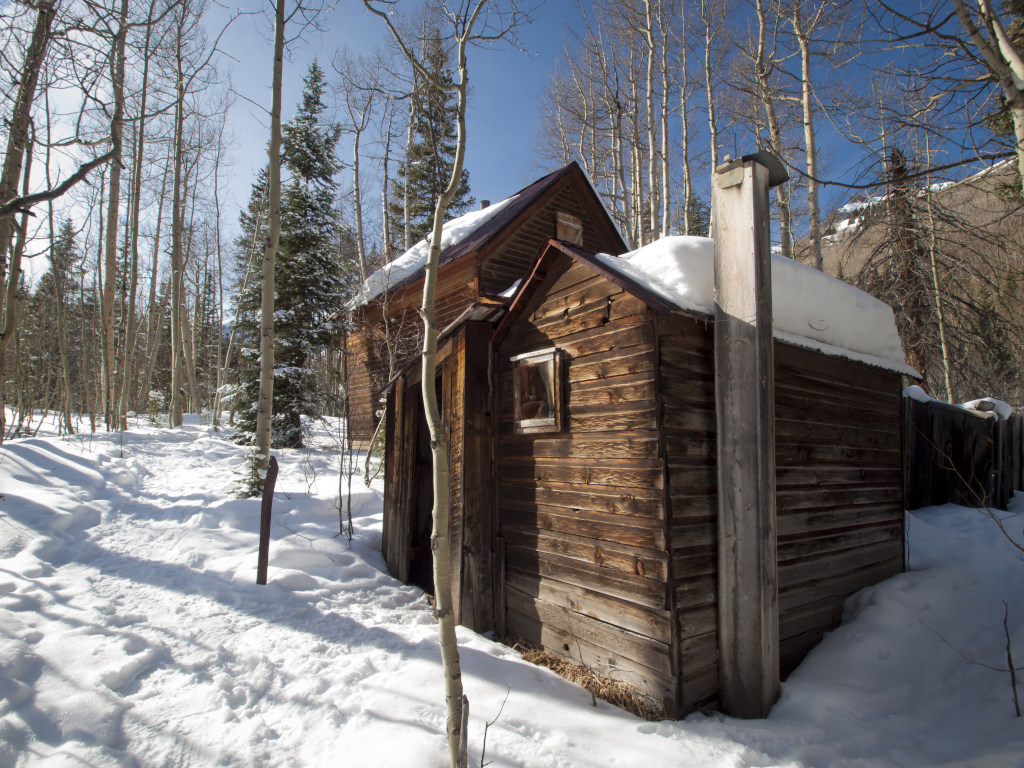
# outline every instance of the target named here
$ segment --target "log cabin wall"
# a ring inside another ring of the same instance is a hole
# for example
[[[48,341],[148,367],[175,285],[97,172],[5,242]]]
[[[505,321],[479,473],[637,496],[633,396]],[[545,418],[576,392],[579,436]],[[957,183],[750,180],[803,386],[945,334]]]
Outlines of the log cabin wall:
[[[372,371],[382,369],[376,345],[371,343],[371,334],[364,330],[357,330],[347,335],[345,342],[345,384],[348,395],[347,427],[358,448],[365,449],[368,445],[375,427],[377,402],[372,393],[380,390],[381,384],[374,385]]]
[[[618,254],[624,251],[626,246],[582,170],[573,162],[520,191],[511,205],[458,245],[444,251],[439,271],[436,304],[438,328],[443,330],[476,300],[492,299],[529,273],[541,249],[551,237],[563,238],[592,250]],[[352,356],[351,368],[365,367],[358,374],[359,388],[352,388],[350,409],[356,416],[352,434],[359,440],[369,440],[375,427],[379,393],[390,377],[389,371],[397,371],[419,350],[422,333],[418,310],[422,301],[422,278],[397,286],[386,299],[378,299],[358,311],[356,319],[361,338],[350,347],[362,357]],[[389,368],[383,320],[386,314],[391,324],[392,343],[398,346],[394,368]],[[566,218],[572,222],[567,230]]]
[[[347,344],[349,372],[349,427],[355,440],[365,445],[371,438],[377,423],[376,413],[381,408],[380,393],[393,375],[422,351],[422,323],[418,311],[422,303],[422,281],[418,281],[360,309],[355,318],[357,329],[349,337]],[[476,298],[475,280],[476,268],[475,260],[469,259],[441,271],[439,275],[435,309],[438,327],[443,329],[455,320]],[[387,327],[384,322],[385,312],[388,319]]]
[[[775,341],[776,447],[780,629],[780,665],[783,675],[791,671],[824,634],[839,624],[846,597],[903,570],[903,519],[901,481],[899,376],[894,373]],[[660,317],[661,373],[670,504],[669,544],[680,653],[680,709],[685,712],[714,703],[717,697],[717,520],[715,419],[712,329],[707,319],[673,315]]]
[[[651,314],[643,303],[585,266],[562,256],[553,261],[548,274],[498,350],[496,499],[498,576],[497,595],[498,630],[511,639],[521,639],[644,689],[670,716],[677,711],[665,523],[664,472],[658,424],[656,345]],[[564,412],[560,431],[517,434],[514,417],[513,356],[554,347],[561,351]]]
[[[674,314],[659,316],[660,366],[663,427],[667,460],[669,508],[669,548],[673,576],[671,586],[675,610],[675,626],[679,639],[679,707],[683,714],[715,701],[718,691],[717,540],[717,462],[713,329],[710,318]]]
[[[844,600],[857,591],[901,572],[904,568],[901,435],[901,383],[899,374],[775,341],[776,445],[780,634],[780,665],[784,674],[792,670],[825,633],[839,625]]]

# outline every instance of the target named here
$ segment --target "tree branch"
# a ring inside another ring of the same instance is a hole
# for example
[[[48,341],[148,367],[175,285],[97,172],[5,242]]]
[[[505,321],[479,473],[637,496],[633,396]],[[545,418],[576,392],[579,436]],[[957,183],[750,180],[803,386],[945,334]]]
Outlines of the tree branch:
[[[29,209],[36,204],[53,200],[60,197],[73,187],[85,179],[89,172],[112,159],[115,155],[116,149],[111,150],[81,165],[77,171],[56,187],[32,194],[16,197],[0,205],[0,219],[11,217],[20,212],[29,213]]]

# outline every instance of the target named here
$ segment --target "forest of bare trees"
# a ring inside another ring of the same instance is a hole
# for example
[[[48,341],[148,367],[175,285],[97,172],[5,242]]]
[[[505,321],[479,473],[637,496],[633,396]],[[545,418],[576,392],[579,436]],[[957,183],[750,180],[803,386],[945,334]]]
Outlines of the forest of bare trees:
[[[402,52],[382,27],[377,48],[337,46],[330,29],[355,10],[281,6],[289,22],[281,38],[284,66],[295,67],[286,50],[304,36],[320,46],[323,110],[306,104],[309,93],[286,89],[279,97],[283,149],[229,165],[231,145],[241,114],[220,40],[233,19],[206,0],[19,0],[3,8],[0,107],[5,152],[0,177],[0,396],[7,407],[0,435],[31,434],[39,409],[59,413],[65,429],[122,429],[131,411],[176,427],[189,412],[221,427],[248,408],[258,389],[239,387],[267,355],[259,350],[265,263],[280,271],[314,248],[337,277],[312,322],[327,329],[288,365],[310,372],[293,421],[341,412],[340,348],[345,298],[367,274],[423,237],[454,157],[456,46],[437,13],[400,6],[391,17],[409,48]],[[708,234],[710,169],[727,157],[768,149],[784,161],[791,178],[774,199],[773,238],[779,252],[859,284],[895,306],[909,360],[921,370],[930,393],[953,401],[987,393],[1024,406],[1019,373],[1024,355],[1022,177],[1017,168],[1024,138],[1023,2],[948,0],[916,6],[831,0],[598,0],[579,4],[558,50],[540,50],[549,76],[520,129],[535,136],[536,156],[511,159],[508,192],[524,177],[576,160],[586,170],[627,240],[637,247],[667,234]],[[334,137],[316,171],[288,145],[288,131]],[[254,189],[239,222],[224,193],[233,177]],[[298,227],[300,205],[314,205],[324,220],[315,245]],[[281,244],[267,248],[274,172],[281,202]],[[448,206],[452,217],[473,204],[471,166]],[[274,61],[248,62],[270,82]],[[521,27],[523,46],[550,39]],[[247,8],[270,23],[277,9]],[[272,311],[279,320],[297,307],[277,305]]]

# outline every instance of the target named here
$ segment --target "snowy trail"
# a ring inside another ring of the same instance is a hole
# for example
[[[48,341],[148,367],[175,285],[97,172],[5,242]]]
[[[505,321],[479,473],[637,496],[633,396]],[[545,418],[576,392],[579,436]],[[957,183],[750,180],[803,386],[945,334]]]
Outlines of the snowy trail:
[[[419,601],[424,640],[432,636],[432,622],[421,594],[396,584],[330,539],[275,546],[273,583],[264,589],[254,586],[256,501],[230,499],[240,450],[218,438],[198,438],[188,432],[158,441],[125,439],[125,459],[118,459],[119,446],[94,442],[91,456],[40,441],[23,441],[8,448],[4,460],[11,477],[5,485],[4,522],[20,529],[4,562],[4,609],[21,614],[18,623],[3,622],[5,684],[28,678],[33,685],[5,694],[32,735],[3,720],[3,742],[51,761],[61,756],[97,765],[309,765],[303,751],[341,742],[348,715],[328,702],[340,698],[351,709],[354,694],[331,689],[365,679],[394,662],[395,652],[425,656],[432,650],[384,627],[360,624],[360,617],[379,617],[382,600],[397,609]],[[346,580],[345,605],[339,607],[329,580],[308,574],[329,569]],[[41,489],[30,468],[47,468],[58,480]],[[287,519],[289,490],[286,481],[275,512]],[[337,659],[344,658],[347,675],[331,674]],[[190,466],[184,467],[177,447],[186,447]],[[410,623],[403,610],[398,625]]]
[[[360,487],[353,495],[357,534],[352,546],[337,536],[337,474],[331,449],[281,453],[269,586],[254,585],[259,501],[233,498],[242,450],[208,429],[192,424],[175,431],[139,425],[125,435],[67,439],[44,437],[9,441],[0,454],[0,766],[444,766],[447,756],[435,623],[423,594],[388,577],[380,557],[380,490]],[[990,664],[1006,657],[1001,630],[1002,599],[1008,600],[1020,657],[1024,657],[1024,561],[976,512],[948,506],[911,516],[913,571],[852,598],[848,622],[817,649],[784,685],[782,698],[767,720],[747,722],[697,714],[682,722],[646,723],[601,702],[595,710],[586,692],[520,659],[509,648],[459,629],[466,688],[471,702],[470,763],[479,765],[484,721],[494,718],[508,693],[502,717],[487,733],[487,759],[500,768],[564,766],[789,766],[1024,766],[1024,722],[1013,718],[1006,676],[962,661],[949,643]]]

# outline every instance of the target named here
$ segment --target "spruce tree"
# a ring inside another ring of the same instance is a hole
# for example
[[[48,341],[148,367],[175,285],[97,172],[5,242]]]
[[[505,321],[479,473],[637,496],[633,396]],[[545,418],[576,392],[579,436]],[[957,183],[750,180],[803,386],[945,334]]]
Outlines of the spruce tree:
[[[410,247],[428,235],[436,202],[451,176],[457,141],[456,96],[453,91],[421,85],[413,90],[412,98],[416,100],[412,142],[407,156],[399,166],[396,179],[392,183],[391,201],[389,207],[393,243],[389,243],[391,254],[404,252],[404,200],[405,184],[409,189]],[[452,78],[449,56],[442,43],[439,33],[435,31],[425,42],[424,66],[440,82],[450,86]],[[465,214],[475,201],[470,194],[469,172],[464,169],[457,192],[447,211],[446,221]]]
[[[329,121],[324,113],[324,73],[315,60],[310,67],[298,113],[283,129],[283,161],[291,177],[282,195],[280,253],[276,272],[275,369],[272,443],[274,447],[301,447],[303,440],[301,417],[323,413],[323,394],[317,391],[314,363],[335,333],[335,324],[332,320],[344,306],[345,290],[343,270],[336,251],[337,223],[334,207],[336,188],[334,176],[338,169],[335,150],[341,127]]]

